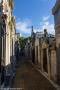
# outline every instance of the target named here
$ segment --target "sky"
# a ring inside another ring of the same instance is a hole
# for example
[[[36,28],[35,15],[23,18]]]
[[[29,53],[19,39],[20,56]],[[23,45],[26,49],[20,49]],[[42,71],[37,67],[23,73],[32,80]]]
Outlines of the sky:
[[[52,9],[55,4],[56,0],[21,0],[17,1],[19,0],[14,0],[14,14],[16,18],[16,30],[19,34],[20,33],[21,36],[27,37],[31,35],[31,32],[32,28],[31,30],[32,24],[34,28],[34,32],[43,32],[45,28],[46,28],[49,34],[54,34],[55,33],[54,30],[55,32],[54,27],[54,18],[52,14]]]

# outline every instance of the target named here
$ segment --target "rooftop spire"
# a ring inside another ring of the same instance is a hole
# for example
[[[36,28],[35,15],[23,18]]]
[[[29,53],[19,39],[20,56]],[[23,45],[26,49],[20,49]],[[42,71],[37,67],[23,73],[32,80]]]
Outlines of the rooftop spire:
[[[33,29],[33,25],[32,28],[32,34],[34,32]]]

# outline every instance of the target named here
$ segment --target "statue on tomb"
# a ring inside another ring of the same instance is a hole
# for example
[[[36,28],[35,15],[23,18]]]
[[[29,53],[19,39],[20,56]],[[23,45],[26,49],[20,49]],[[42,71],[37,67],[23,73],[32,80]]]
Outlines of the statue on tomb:
[[[48,36],[47,29],[44,29],[44,42],[48,44],[49,43]]]

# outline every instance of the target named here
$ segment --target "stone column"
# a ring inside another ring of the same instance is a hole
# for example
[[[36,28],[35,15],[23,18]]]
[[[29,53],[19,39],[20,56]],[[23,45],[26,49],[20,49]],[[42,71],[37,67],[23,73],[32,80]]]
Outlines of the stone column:
[[[50,80],[50,64],[49,53],[49,48],[47,48],[47,63],[48,73],[48,77]]]
[[[43,73],[43,49],[41,49],[41,69]]]
[[[54,14],[55,27],[56,39],[56,44],[57,56],[57,81],[59,85],[60,83],[60,0],[56,0],[56,3],[52,10],[53,16]]]
[[[36,45],[35,47],[35,65],[36,63]]]
[[[40,46],[38,46],[38,64],[40,67]]]

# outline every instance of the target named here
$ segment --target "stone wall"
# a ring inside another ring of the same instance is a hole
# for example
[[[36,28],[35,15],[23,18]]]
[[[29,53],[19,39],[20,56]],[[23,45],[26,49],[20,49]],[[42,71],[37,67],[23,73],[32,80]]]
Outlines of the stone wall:
[[[55,81],[57,80],[57,75],[56,62],[56,50],[52,49],[51,52],[51,79]]]

